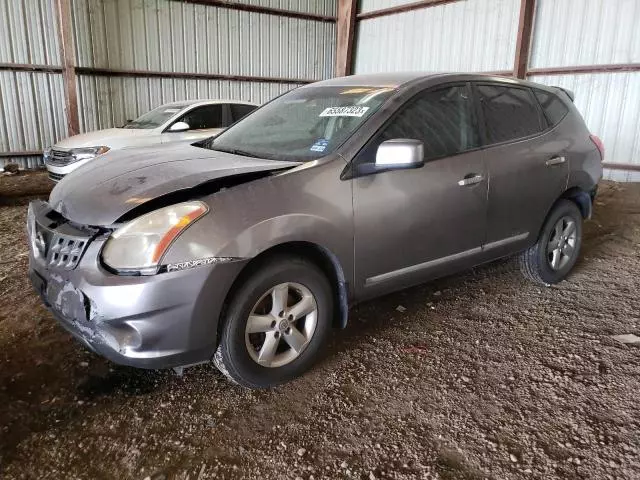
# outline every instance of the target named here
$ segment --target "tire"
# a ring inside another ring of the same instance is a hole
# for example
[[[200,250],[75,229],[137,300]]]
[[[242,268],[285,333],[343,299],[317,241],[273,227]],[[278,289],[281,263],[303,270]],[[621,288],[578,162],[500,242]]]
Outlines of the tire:
[[[267,388],[292,380],[310,368],[317,358],[329,335],[333,310],[333,296],[329,281],[317,266],[301,257],[279,255],[270,258],[256,267],[234,293],[221,319],[222,325],[218,346],[213,358],[214,365],[232,382],[247,388]],[[314,307],[316,312],[306,313]],[[284,301],[286,308],[280,308]],[[250,334],[249,330],[259,330]]]
[[[558,201],[551,211],[542,228],[537,243],[519,255],[518,262],[524,277],[534,282],[546,285],[555,284],[565,279],[575,264],[579,256],[582,240],[582,215],[576,204],[569,200],[563,199]],[[574,225],[573,235],[567,233],[571,231],[570,222]],[[558,232],[564,232],[559,237]],[[561,253],[556,253],[559,248]]]

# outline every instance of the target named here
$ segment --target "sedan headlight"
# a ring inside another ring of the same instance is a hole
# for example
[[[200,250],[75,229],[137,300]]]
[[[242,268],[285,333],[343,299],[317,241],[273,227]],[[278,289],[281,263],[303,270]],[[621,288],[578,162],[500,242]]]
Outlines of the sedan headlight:
[[[98,156],[108,152],[110,148],[106,146],[96,146],[98,147],[75,148],[71,149],[69,152],[72,157],[74,162],[83,160],[92,159]]]
[[[167,250],[183,231],[209,211],[205,203],[198,201],[191,201],[173,205],[156,210],[141,216],[129,222],[112,233],[105,245],[102,252],[102,261],[109,267],[119,272],[149,275],[156,273],[161,260]]]
[[[44,159],[45,161],[57,166],[71,164],[79,161],[93,159],[108,152],[111,148],[104,146],[74,148],[67,150],[57,149],[55,146],[46,148],[43,153]]]

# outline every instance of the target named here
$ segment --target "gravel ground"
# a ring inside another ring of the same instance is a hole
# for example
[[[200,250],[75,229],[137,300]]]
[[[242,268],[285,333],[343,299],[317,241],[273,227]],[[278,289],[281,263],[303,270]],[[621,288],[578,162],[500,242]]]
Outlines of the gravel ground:
[[[57,326],[32,292],[26,276],[27,254],[23,231],[27,197],[46,194],[43,174],[0,179],[0,478],[165,479],[257,478],[452,479],[595,479],[640,478],[640,348],[617,343],[610,335],[640,332],[640,184],[602,184],[594,220],[587,224],[582,258],[568,281],[547,289],[525,282],[508,262],[500,262],[364,304],[352,311],[349,328],[335,333],[323,359],[303,378],[270,391],[247,391],[231,385],[210,365],[188,369],[182,378],[165,371],[143,371],[117,367],[83,349]]]

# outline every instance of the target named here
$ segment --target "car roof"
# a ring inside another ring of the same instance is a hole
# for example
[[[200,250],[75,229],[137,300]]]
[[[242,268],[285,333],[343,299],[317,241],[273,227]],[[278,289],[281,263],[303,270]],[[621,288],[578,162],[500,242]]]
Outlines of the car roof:
[[[309,84],[311,86],[360,86],[383,87],[397,87],[417,79],[427,78],[433,76],[442,75],[437,73],[423,72],[388,72],[386,73],[380,73],[353,75],[329,79]]]
[[[258,104],[251,102],[241,100],[225,99],[195,99],[191,100],[186,100],[178,101],[162,104],[163,107],[175,107],[186,108],[188,107],[218,104],[224,103],[239,104],[255,106],[258,106]]]
[[[387,72],[385,73],[361,74],[335,78],[312,83],[302,87],[329,86],[344,87],[351,86],[386,87],[397,88],[409,83],[419,80],[425,80],[433,78],[437,78],[442,81],[453,80],[459,81],[464,80],[477,80],[488,79],[507,84],[519,84],[533,86],[541,86],[541,85],[511,77],[505,77],[488,74],[473,73],[465,72]]]

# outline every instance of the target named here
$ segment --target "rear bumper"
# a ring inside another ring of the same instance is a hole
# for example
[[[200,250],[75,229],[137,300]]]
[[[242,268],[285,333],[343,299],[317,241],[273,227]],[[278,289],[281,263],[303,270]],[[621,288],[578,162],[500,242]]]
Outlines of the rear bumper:
[[[100,265],[99,253],[105,240],[95,239],[88,246],[76,268],[69,270],[52,267],[30,247],[29,276],[34,288],[59,323],[85,346],[116,363],[135,367],[152,369],[176,367],[206,361],[212,357],[216,346],[218,321],[226,295],[246,261],[242,260],[196,267],[179,271],[148,276],[118,276],[107,271]]]

